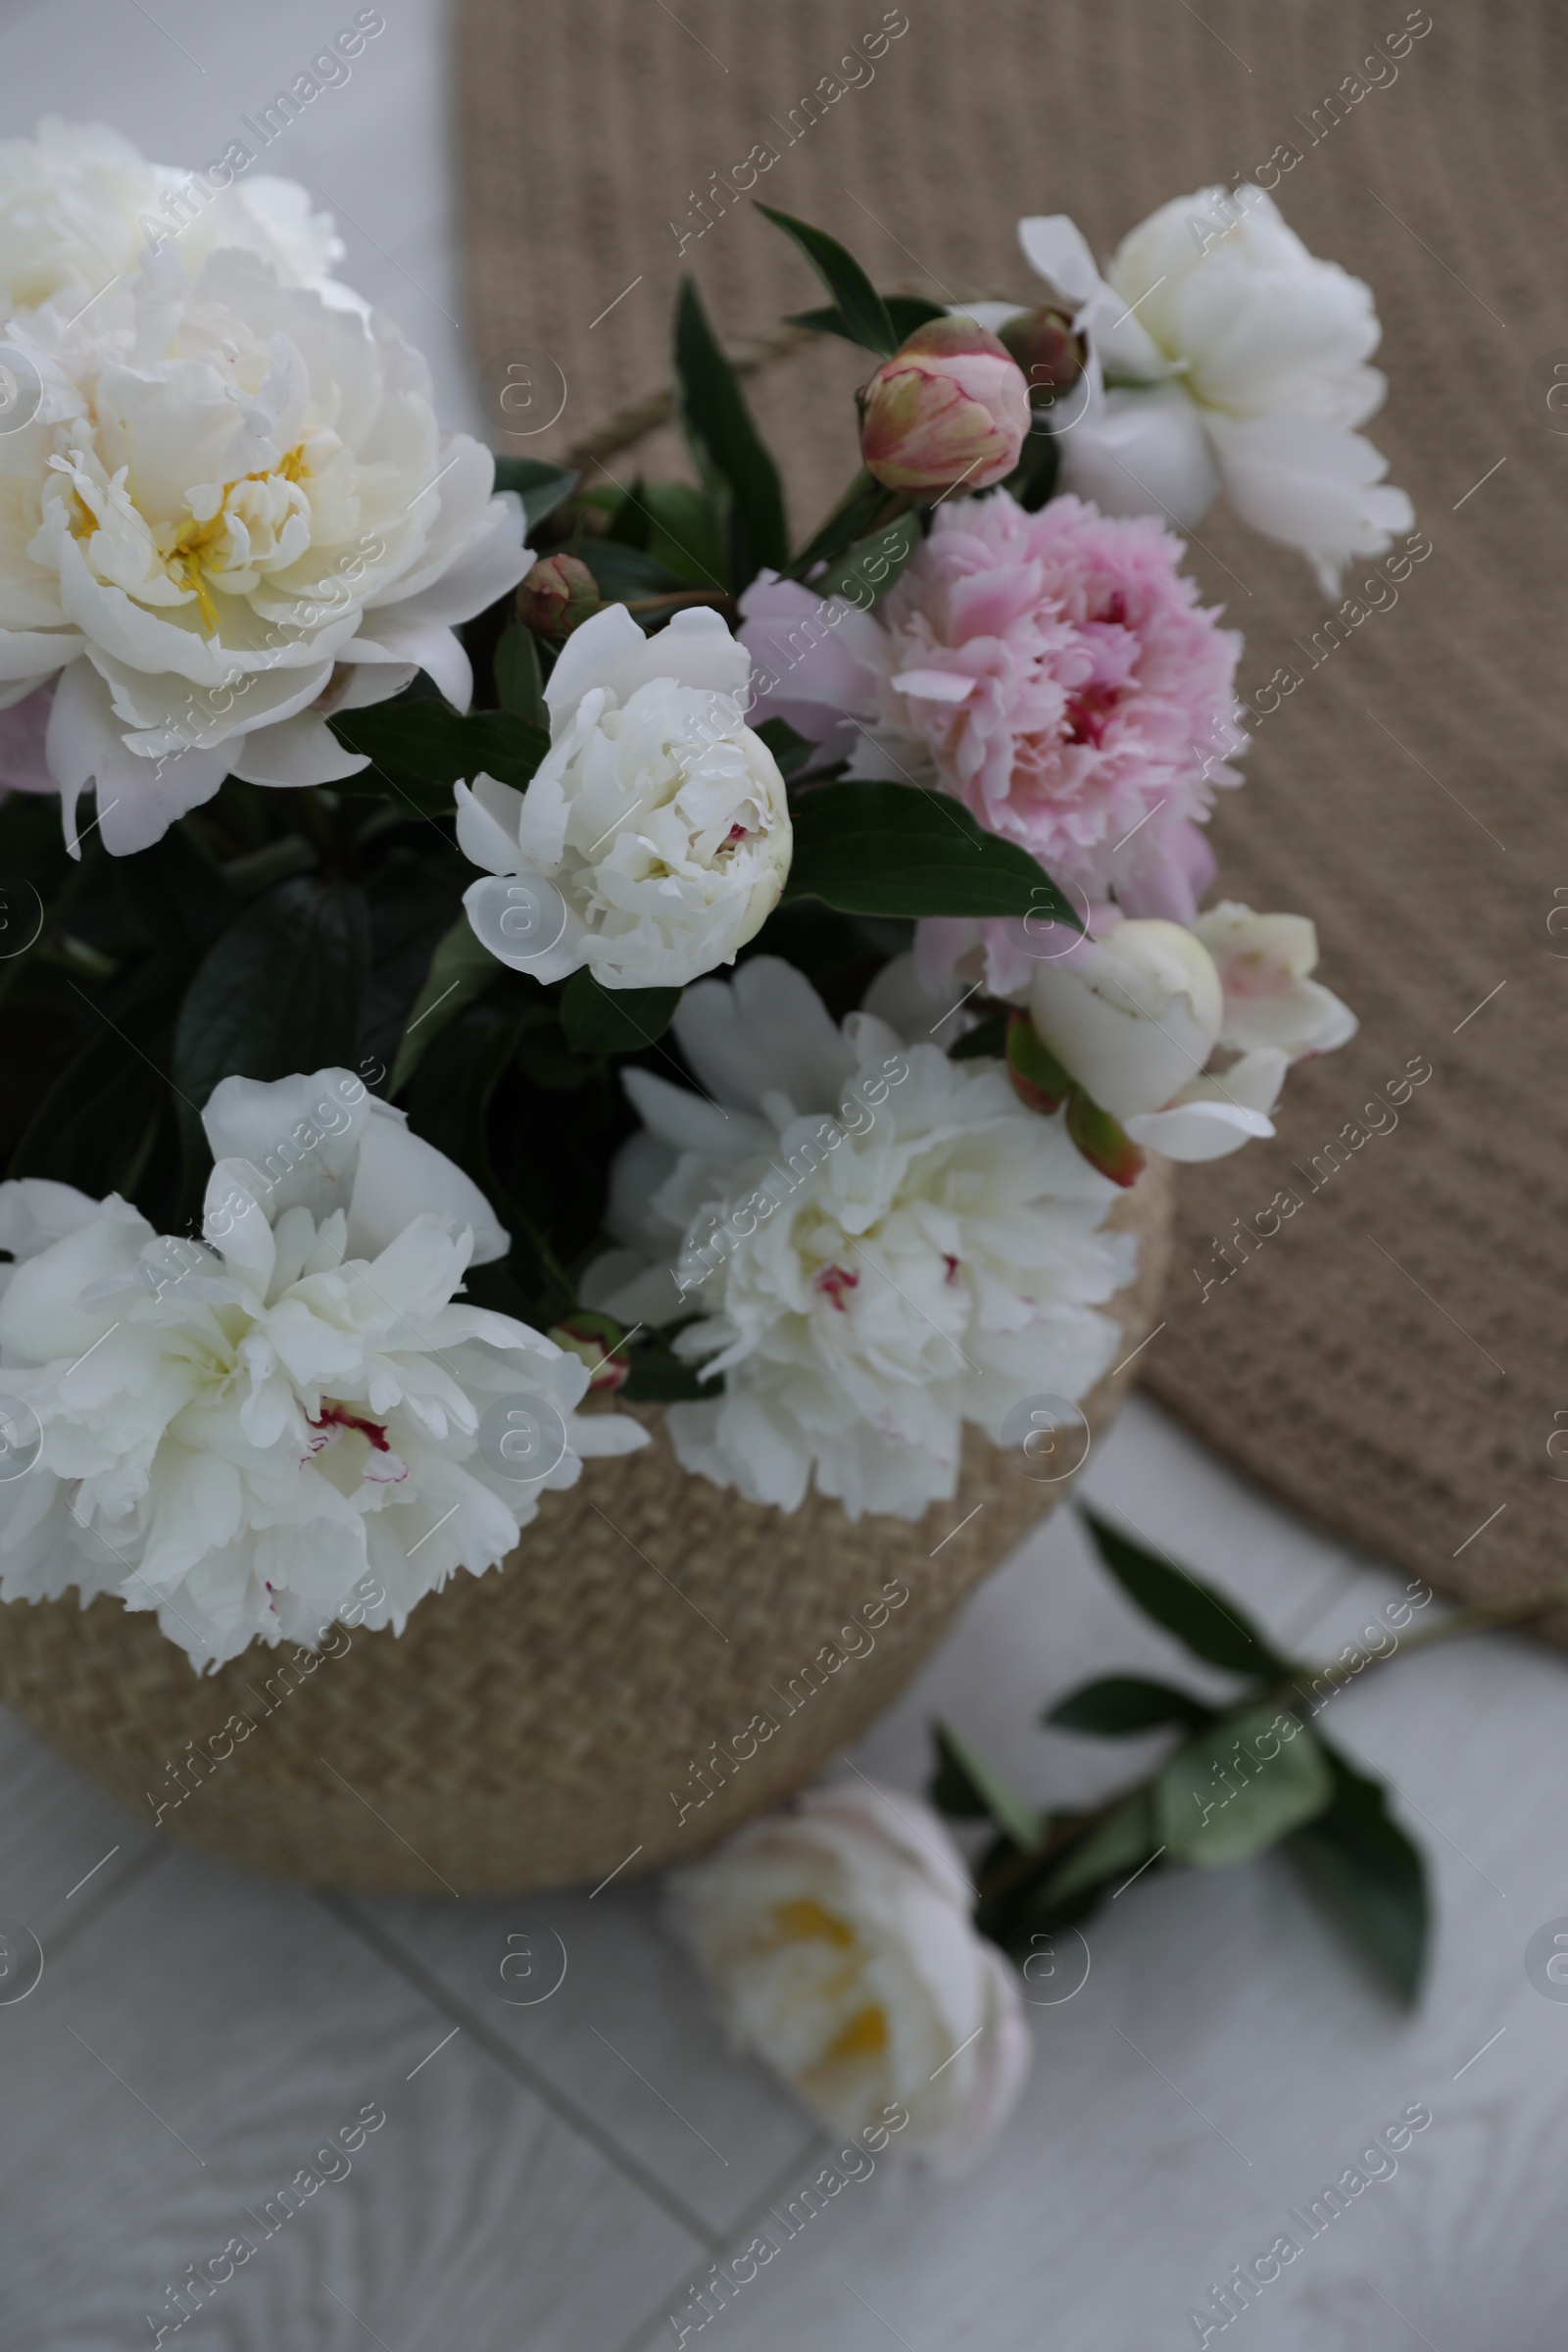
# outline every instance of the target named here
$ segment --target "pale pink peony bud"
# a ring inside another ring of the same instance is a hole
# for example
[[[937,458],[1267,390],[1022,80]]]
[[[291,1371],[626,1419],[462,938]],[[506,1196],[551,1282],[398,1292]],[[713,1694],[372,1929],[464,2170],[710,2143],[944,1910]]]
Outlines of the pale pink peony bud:
[[[579,559],[567,554],[559,554],[536,562],[515,590],[516,613],[526,626],[548,639],[563,640],[600,609],[603,603],[592,570]]]
[[[890,489],[920,493],[945,491],[961,483],[966,491],[979,491],[1001,482],[1015,467],[1031,420],[1026,379],[998,337],[966,317],[952,315],[923,324],[879,368],[859,393],[862,459],[873,477]]]
[[[590,1369],[589,1393],[614,1394],[626,1383],[631,1367],[624,1353],[621,1327],[610,1317],[584,1309],[578,1309],[549,1330],[548,1337],[566,1352],[576,1355]]]
[[[1079,380],[1086,363],[1087,349],[1084,339],[1073,332],[1069,317],[1054,306],[1044,306],[1009,318],[1000,329],[1000,339],[1022,370],[1033,405],[1048,407]]]

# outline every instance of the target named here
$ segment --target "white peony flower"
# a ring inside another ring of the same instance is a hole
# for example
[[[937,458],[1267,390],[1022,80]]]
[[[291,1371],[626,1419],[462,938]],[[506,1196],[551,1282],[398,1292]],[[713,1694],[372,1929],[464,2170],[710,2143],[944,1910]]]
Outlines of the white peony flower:
[[[750,657],[710,609],[686,609],[650,639],[622,605],[609,605],[567,638],[545,688],[553,744],[524,796],[485,775],[458,788],[458,840],[466,857],[495,876],[525,877],[521,884],[475,883],[465,898],[477,934],[494,954],[547,983],[585,967],[608,989],[680,986],[733,958],[777,904],[790,864],[792,834],[784,782],[765,743],[744,723]]]
[[[1028,1001],[1035,1028],[1059,1062],[1140,1146],[1176,1160],[1197,1161],[1227,1155],[1252,1138],[1274,1134],[1270,1117],[1290,1062],[1345,1044],[1358,1026],[1353,1014],[1327,989],[1306,977],[1317,961],[1316,930],[1306,917],[1259,914],[1227,901],[1197,919],[1192,929],[1157,919],[1124,921],[1035,968]],[[1240,1056],[1220,1074],[1206,1074],[1215,1047],[1231,1049]]]
[[[1192,929],[1214,961],[1225,999],[1219,1044],[1242,1053],[1276,1050],[1294,1060],[1339,1049],[1356,1033],[1358,1019],[1332,991],[1309,977],[1318,962],[1318,938],[1311,918],[1289,914],[1257,914],[1242,903],[1223,901],[1199,915]]]
[[[508,1240],[472,1182],[344,1069],[265,1084],[230,1077],[217,1088],[202,1118],[215,1157],[200,1245],[158,1235],[132,1206],[33,1180],[0,1186],[0,1243],[16,1256],[0,1298],[0,1394],[13,1445],[37,1438],[37,1460],[0,1486],[0,1599],[115,1593],[131,1609],[150,1609],[199,1667],[235,1657],[254,1639],[311,1643],[374,1583],[364,1622],[401,1629],[412,1606],[461,1567],[477,1575],[504,1558],[536,1512],[539,1490],[572,1485],[585,1455],[631,1450],[645,1436],[628,1418],[572,1412],[588,1385],[587,1367],[518,1321],[454,1300],[468,1262],[502,1255]],[[545,1475],[510,1476],[516,1453],[480,1430],[499,1404],[494,1428],[527,1432],[523,1452]]]
[[[232,251],[214,256],[192,289],[170,246],[84,311],[73,294],[12,318],[7,347],[36,372],[41,394],[31,420],[0,436],[0,704],[17,704],[53,681],[45,753],[74,849],[76,798],[94,780],[105,845],[121,855],[146,847],[231,773],[256,784],[308,785],[337,781],[368,764],[340,747],[325,722],[327,712],[383,700],[423,667],[452,703],[466,709],[472,688],[467,660],[452,629],[505,593],[529,565],[518,500],[493,494],[494,459],[472,439],[438,432],[425,365],[388,322],[283,284],[261,259]]]
[[[1249,185],[1233,194],[1215,186],[1167,203],[1125,238],[1102,277],[1079,229],[1064,216],[1033,217],[1019,222],[1020,243],[1029,262],[1072,307],[1092,352],[1081,400],[1059,435],[1064,485],[1113,514],[1160,512],[1182,526],[1198,520],[1219,487],[1250,525],[1305,553],[1325,593],[1336,594],[1340,569],[1351,557],[1380,555],[1414,519],[1408,496],[1383,483],[1387,462],[1358,431],[1385,398],[1385,378],[1367,364],[1382,335],[1370,290],[1336,264],[1313,257],[1263,190]]]
[[[936,1045],[911,1045],[868,1012],[836,1026],[807,980],[783,961],[757,956],[728,984],[710,982],[689,992],[675,1016],[675,1034],[704,1095],[633,1067],[623,1080],[647,1129],[624,1146],[613,1175],[610,1228],[623,1245],[591,1267],[584,1298],[628,1322],[701,1316],[675,1339],[676,1351],[724,1386],[717,1396],[669,1406],[665,1422],[681,1464],[756,1501],[797,1508],[812,1482],[856,1519],[868,1510],[909,1518],[956,1493],[965,1422],[1000,1440],[1011,1406],[1032,1394],[1078,1399],[1115,1359],[1118,1327],[1099,1309],[1133,1273],[1134,1239],[1099,1231],[1117,1189],[1076,1151],[1061,1121],[1024,1110],[1000,1063],[950,1060]]]
[[[712,1983],[733,2043],[771,2064],[827,2128],[841,2133],[886,2127],[902,2109],[909,2118],[898,2144],[948,2177],[969,2168],[1004,2122],[1023,2085],[1034,2053],[1017,1984],[1004,1957],[971,1926],[972,1889],[945,1824],[918,1799],[864,1784],[809,1789],[783,1813],[753,1823],[710,1858],[669,1875],[670,1924]]]
[[[41,120],[35,139],[0,139],[0,313],[31,309],[66,291],[96,296],[116,277],[133,274],[143,247],[159,235],[168,238],[192,280],[210,254],[224,247],[248,250],[270,264],[286,285],[318,284],[325,280],[344,250],[328,216],[311,211],[307,191],[297,183],[268,174],[245,174],[241,142],[234,142],[226,160],[197,172],[148,163],[131,142],[102,123],[74,124],[53,116]]]

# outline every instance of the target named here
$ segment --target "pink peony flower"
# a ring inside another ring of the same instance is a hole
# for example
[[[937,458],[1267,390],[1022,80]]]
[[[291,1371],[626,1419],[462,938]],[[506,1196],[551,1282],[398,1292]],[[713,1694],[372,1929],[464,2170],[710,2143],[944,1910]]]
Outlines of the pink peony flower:
[[[1109,519],[1072,496],[1031,514],[1001,493],[937,511],[932,532],[878,611],[894,658],[883,679],[879,741],[897,759],[902,738],[921,748],[939,779],[990,830],[1024,845],[1058,883],[1098,904],[1113,897],[1126,914],[1191,921],[1213,863],[1200,834],[1217,785],[1241,781],[1218,753],[1239,743],[1233,681],[1242,639],[1199,605],[1197,585],[1179,571],[1183,544],[1153,518]]]
[[[1203,831],[1216,788],[1242,781],[1224,756],[1243,744],[1233,681],[1242,639],[1199,604],[1197,585],[1179,571],[1183,543],[1153,518],[1111,519],[1070,495],[1031,514],[1003,490],[938,507],[930,535],[874,612],[763,575],[742,598],[742,637],[752,654],[758,715],[782,714],[829,758],[851,755],[850,773],[938,785],[962,800],[984,826],[1026,847],[1088,917],[1100,908],[1189,923],[1215,868]],[[1010,993],[1026,985],[1031,961],[1061,947],[1028,921],[983,925],[992,987]]]

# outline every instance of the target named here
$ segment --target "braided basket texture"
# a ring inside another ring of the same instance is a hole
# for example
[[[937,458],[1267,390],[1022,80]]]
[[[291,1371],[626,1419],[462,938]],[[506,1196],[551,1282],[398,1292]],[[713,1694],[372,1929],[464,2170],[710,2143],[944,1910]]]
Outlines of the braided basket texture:
[[[972,1584],[1003,1559],[1065,1488],[1024,1476],[1019,1461],[969,1433],[958,1495],[913,1524],[881,1517],[851,1525],[837,1505],[814,1494],[794,1515],[748,1504],[681,1471],[654,1407],[651,1446],[632,1455],[588,1463],[575,1489],[543,1496],[540,1515],[501,1572],[456,1578],[416,1607],[403,1635],[334,1627],[330,1651],[253,1647],[214,1675],[199,1678],[149,1614],[130,1614],[112,1598],[0,1606],[0,1696],[95,1780],[174,1836],[264,1872],[339,1886],[421,1893],[510,1891],[649,1869],[693,1852],[804,1783],[867,1726],[923,1661]],[[1140,1235],[1140,1274],[1113,1305],[1131,1350],[1151,1329],[1170,1246],[1170,1172],[1156,1162],[1118,1204],[1111,1221]],[[1092,1431],[1105,1426],[1131,1375],[1108,1375],[1083,1404]]]

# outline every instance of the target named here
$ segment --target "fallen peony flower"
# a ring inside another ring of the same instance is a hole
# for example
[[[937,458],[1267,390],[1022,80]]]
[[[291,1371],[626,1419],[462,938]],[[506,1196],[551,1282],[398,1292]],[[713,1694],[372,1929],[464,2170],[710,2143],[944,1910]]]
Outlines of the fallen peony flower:
[[[899,2144],[947,2178],[970,2169],[1005,2122],[1020,2093],[1034,2054],[1016,1978],[1005,1960],[971,1925],[972,1888],[951,1835],[936,1813],[909,1795],[861,1783],[808,1789],[787,1811],[751,1823],[710,1858],[670,1874],[666,1889],[671,1926],[712,1984],[733,2044],[766,2060],[830,2132],[850,2133],[879,2124],[901,2107],[910,2118]]]

